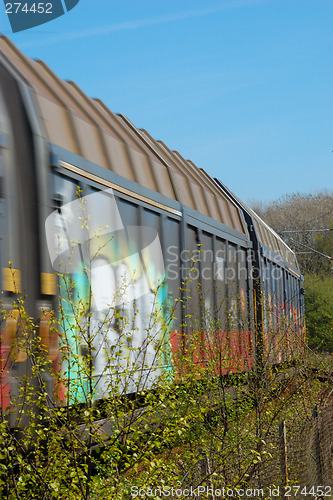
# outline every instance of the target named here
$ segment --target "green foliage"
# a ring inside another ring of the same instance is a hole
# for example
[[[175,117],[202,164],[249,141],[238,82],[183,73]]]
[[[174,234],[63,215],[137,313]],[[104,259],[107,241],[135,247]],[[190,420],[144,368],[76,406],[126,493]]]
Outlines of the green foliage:
[[[333,289],[332,266],[333,250],[333,222],[332,218],[333,206],[333,192],[322,192],[314,194],[302,194],[298,193],[285,196],[278,200],[264,204],[253,201],[252,205],[254,209],[276,232],[280,234],[290,247],[296,252],[301,271],[306,275],[304,286],[306,293],[305,298],[307,335],[310,348],[322,351],[333,352]]]
[[[306,275],[305,280],[305,285],[306,293],[305,297],[306,317],[306,321],[309,347],[313,349],[317,349],[322,351],[333,352],[333,279],[332,275],[321,275],[316,274],[312,275]]]
[[[26,378],[22,378],[16,403],[19,413],[16,417],[16,430],[10,429],[8,417],[3,412],[0,427],[0,436],[2,443],[0,461],[0,497],[12,499],[98,499],[107,498],[120,500],[129,498],[131,492],[141,490],[146,491],[161,488],[217,488],[223,486],[231,488],[256,487],[272,477],[277,483],[282,484],[278,470],[269,475],[270,467],[279,461],[279,450],[277,434],[278,423],[283,420],[296,427],[303,425],[304,417],[310,418],[312,408],[322,391],[322,386],[298,372],[297,367],[285,372],[271,369],[269,363],[254,371],[227,377],[216,376],[216,364],[200,369],[200,380],[190,345],[187,351],[186,376],[182,382],[162,375],[151,391],[141,391],[131,398],[121,397],[116,387],[102,405],[93,404],[90,392],[86,393],[86,401],[84,405],[61,406],[51,405],[42,376],[48,369],[48,362],[37,334],[37,326],[28,318],[21,301],[17,306],[25,323],[25,330],[16,348],[16,353],[28,348],[31,372]],[[75,378],[80,368],[81,360],[75,356]],[[70,390],[73,384],[64,378],[60,381]],[[64,350],[64,361],[68,362],[69,353]],[[89,370],[86,363],[81,369]],[[204,493],[200,498],[210,498]],[[292,477],[297,479],[297,470]],[[7,313],[3,311],[4,321]]]
[[[95,340],[99,332],[93,325],[91,309],[81,297],[73,296],[73,284],[69,277],[63,277],[63,293],[59,300],[58,332],[51,313],[48,322],[59,337],[63,371],[57,374],[53,372],[47,349],[43,344],[38,327],[26,312],[23,299],[18,299],[14,305],[17,315],[15,343],[7,357],[19,365],[18,358],[25,359],[25,372],[17,376],[17,393],[11,413],[2,411],[0,425],[1,452],[0,459],[0,498],[19,499],[107,499],[127,500],[133,491],[147,491],[165,487],[171,488],[228,487],[233,489],[283,483],[280,472],[273,467],[280,459],[278,424],[284,419],[297,430],[311,419],[312,409],[321,396],[324,387],[295,365],[285,370],[272,368],[276,353],[275,343],[265,345],[262,364],[250,371],[242,356],[232,360],[232,350],[237,332],[246,333],[246,316],[235,332],[234,309],[235,299],[224,305],[230,312],[224,325],[207,309],[203,326],[187,304],[194,292],[198,294],[200,307],[204,309],[204,293],[190,281],[184,284],[183,306],[186,311],[186,327],[192,333],[174,358],[178,370],[162,372],[148,390],[144,383],[136,393],[129,396],[124,394],[131,381],[142,380],[142,373],[154,374],[152,365],[136,363],[141,352],[138,346],[128,347],[128,340],[135,318],[124,316],[119,308],[110,308],[108,320],[117,319],[117,339],[106,354],[109,378],[108,393],[102,404],[96,402],[93,383],[95,374],[93,361],[97,348]],[[275,332],[267,311],[268,337],[275,339],[281,349],[293,359],[300,353],[290,340],[294,338],[293,321],[279,322]],[[154,342],[157,359],[165,360],[163,342],[155,342],[156,311],[152,310],[146,339]],[[62,387],[64,397],[52,400],[48,384],[51,376],[55,394]],[[290,479],[297,482],[299,470],[295,467]],[[4,324],[10,317],[10,312],[2,310]],[[77,346],[86,345],[84,356]],[[303,370],[308,362],[303,354]],[[209,494],[203,493],[200,498],[211,498]],[[159,329],[169,327],[167,320]],[[122,359],[122,371],[117,367]]]

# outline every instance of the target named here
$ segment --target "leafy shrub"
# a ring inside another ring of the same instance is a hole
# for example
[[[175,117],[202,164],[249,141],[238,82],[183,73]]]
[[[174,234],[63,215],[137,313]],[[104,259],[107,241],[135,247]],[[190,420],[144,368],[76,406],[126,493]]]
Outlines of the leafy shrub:
[[[324,276],[317,274],[312,275],[307,275],[305,279],[305,285],[306,293],[305,297],[306,319],[309,348],[330,352],[333,352],[333,276]]]

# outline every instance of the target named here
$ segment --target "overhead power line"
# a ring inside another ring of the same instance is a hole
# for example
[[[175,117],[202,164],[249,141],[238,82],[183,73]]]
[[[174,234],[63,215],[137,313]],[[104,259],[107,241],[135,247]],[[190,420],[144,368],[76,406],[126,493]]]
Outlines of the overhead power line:
[[[281,234],[288,233],[297,233],[314,232],[320,232],[333,231],[333,228],[329,228],[331,229],[318,229],[300,230],[286,230],[280,231]]]
[[[291,237],[290,237],[292,241],[299,245],[312,251],[313,252],[318,254],[324,257],[330,259],[328,260],[333,261],[333,258],[313,248],[298,241]]]

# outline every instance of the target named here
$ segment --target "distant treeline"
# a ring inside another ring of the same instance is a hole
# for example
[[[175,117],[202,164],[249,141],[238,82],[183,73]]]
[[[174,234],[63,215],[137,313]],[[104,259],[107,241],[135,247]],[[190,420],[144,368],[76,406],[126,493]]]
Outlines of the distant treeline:
[[[333,203],[333,192],[324,192],[313,194],[289,194],[275,201],[264,203],[257,201],[252,201],[251,206],[286,242],[296,253],[301,270],[305,277],[305,286],[306,294],[305,299],[308,339],[310,348],[333,352]]]

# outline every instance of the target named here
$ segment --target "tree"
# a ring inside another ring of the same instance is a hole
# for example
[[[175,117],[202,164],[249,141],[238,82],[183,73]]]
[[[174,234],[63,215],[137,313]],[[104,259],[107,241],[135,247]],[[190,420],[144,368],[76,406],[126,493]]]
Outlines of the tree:
[[[333,229],[333,193],[325,192],[321,192],[316,194],[302,194],[298,193],[286,195],[280,199],[265,204],[256,201],[252,201],[251,206],[265,222],[273,228],[277,233],[281,235],[286,242],[296,253],[302,273],[314,273],[329,272],[331,265],[330,260],[323,255],[333,256],[333,232],[326,231],[322,232],[316,230],[321,229]],[[290,233],[284,231],[303,231],[302,232]]]
[[[252,202],[252,207],[275,231],[281,235],[286,242],[296,253],[302,273],[305,274],[305,286],[306,294],[305,298],[307,331],[309,346],[314,349],[333,352],[333,286],[332,265],[333,251],[333,193],[323,192],[316,194],[290,194],[270,203],[265,204],[258,202]],[[322,228],[326,231],[318,231]]]

